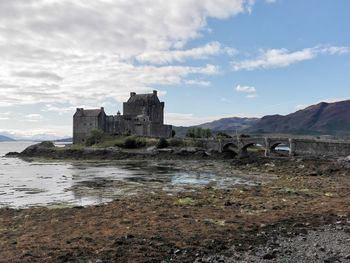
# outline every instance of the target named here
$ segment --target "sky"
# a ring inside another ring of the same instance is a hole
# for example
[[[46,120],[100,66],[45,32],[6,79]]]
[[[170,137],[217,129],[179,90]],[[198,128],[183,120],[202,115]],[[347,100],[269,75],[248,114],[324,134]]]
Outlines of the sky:
[[[94,108],[104,107],[107,114],[116,114],[118,110],[122,111],[122,102],[128,99],[130,92],[147,93],[156,89],[165,103],[165,119],[168,124],[189,126],[225,117],[260,117],[273,114],[287,114],[322,101],[330,102],[350,99],[350,15],[350,1],[345,0],[123,0],[0,0],[0,133],[16,136],[30,136],[43,134],[60,137],[72,136],[72,117],[77,107]]]

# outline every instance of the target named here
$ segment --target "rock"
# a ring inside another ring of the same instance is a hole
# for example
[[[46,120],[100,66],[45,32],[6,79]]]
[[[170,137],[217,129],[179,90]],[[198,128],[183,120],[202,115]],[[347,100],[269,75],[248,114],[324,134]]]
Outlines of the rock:
[[[156,150],[159,152],[168,153],[172,153],[173,151],[173,149],[169,148],[164,148]]]
[[[6,154],[5,157],[16,157],[20,154],[17,152],[10,152]]]
[[[263,259],[270,260],[274,259],[278,256],[274,253],[268,253],[264,255],[263,254]]]
[[[340,262],[340,260],[338,256],[334,256],[330,257],[324,260],[324,263],[329,263]]]
[[[177,248],[174,252],[175,255],[179,254],[181,251],[178,249]]]

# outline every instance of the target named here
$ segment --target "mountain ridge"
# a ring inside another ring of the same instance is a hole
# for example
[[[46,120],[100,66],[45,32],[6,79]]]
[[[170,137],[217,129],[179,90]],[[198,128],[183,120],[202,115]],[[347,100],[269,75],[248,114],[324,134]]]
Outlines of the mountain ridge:
[[[332,103],[323,102],[307,107],[306,108],[287,115],[269,115],[262,118],[254,125],[248,128],[246,131],[252,133],[281,133],[304,134],[324,134],[335,135],[350,134],[350,100],[341,101]]]
[[[3,135],[0,135],[0,142],[16,141],[14,139]]]
[[[350,135],[350,100],[346,100],[330,103],[322,102],[312,105],[292,113],[285,115],[273,114],[275,115],[267,115],[261,118],[245,118],[233,117],[216,120],[198,125],[186,127],[174,127],[178,137],[184,137],[188,129],[196,127],[210,129],[215,132],[224,132],[231,134],[238,132],[243,133],[255,133],[259,134],[264,133],[284,133],[300,135]]]

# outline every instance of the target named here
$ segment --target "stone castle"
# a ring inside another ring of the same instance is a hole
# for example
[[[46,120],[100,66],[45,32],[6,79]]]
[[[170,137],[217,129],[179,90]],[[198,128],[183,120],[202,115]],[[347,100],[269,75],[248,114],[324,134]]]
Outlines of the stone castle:
[[[73,143],[83,143],[92,129],[98,129],[112,135],[132,135],[152,137],[161,137],[168,138],[172,136],[172,125],[164,125],[164,102],[161,103],[157,95],[157,90],[150,94],[137,94],[131,91],[129,100],[123,103],[123,115],[118,111],[117,115],[106,115],[104,108],[96,109],[89,109],[77,108],[76,112],[73,117]]]

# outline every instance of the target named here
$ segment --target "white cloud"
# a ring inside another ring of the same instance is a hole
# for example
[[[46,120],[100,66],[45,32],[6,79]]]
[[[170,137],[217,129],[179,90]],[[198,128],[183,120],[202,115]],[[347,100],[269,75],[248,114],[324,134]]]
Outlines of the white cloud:
[[[237,85],[235,89],[237,92],[248,93],[256,93],[256,88],[252,86],[245,86]]]
[[[37,72],[33,71],[14,71],[16,72],[12,72],[12,76],[16,77],[29,78],[38,79],[42,79],[51,80],[56,82],[58,81],[62,81],[63,79],[62,77],[52,72],[41,71]]]
[[[246,98],[251,99],[253,99],[257,97],[257,92],[255,87],[251,86],[245,86],[237,85],[235,89],[237,92],[246,94]]]
[[[235,50],[224,46],[214,41],[199,47],[186,50],[185,46],[190,40],[200,37],[203,31],[207,31],[207,18],[224,19],[242,13],[248,13],[255,2],[251,0],[180,0],[176,1],[142,0],[129,1],[119,0],[98,0],[94,1],[78,0],[74,1],[64,0],[17,0],[15,1],[0,1],[0,77],[1,107],[42,103],[49,104],[55,107],[59,104],[68,104],[68,106],[102,104],[108,97],[120,101],[126,99],[130,91],[145,92],[153,90],[155,85],[169,86],[181,84],[206,86],[211,84],[205,77],[219,73],[219,68],[212,64],[192,66],[180,65],[158,66],[165,63],[182,62],[188,59],[202,59],[221,54],[233,55]],[[155,65],[140,65],[140,61],[157,64]]]
[[[261,51],[260,54],[257,58],[245,60],[238,62],[233,62],[232,65],[235,71],[243,70],[247,70],[264,69],[286,67],[292,64],[299,62],[313,59],[321,54],[328,55],[339,55],[349,53],[350,49],[347,47],[339,47],[335,46],[329,47],[323,47],[318,46],[311,48],[307,48],[297,51],[292,52],[286,49],[269,49],[265,51]]]
[[[39,114],[28,114],[23,116],[25,121],[30,122],[39,122],[43,120],[43,116]]]
[[[208,57],[225,53],[229,55],[233,55],[237,53],[235,49],[224,47],[218,42],[212,42],[203,46],[191,49],[185,50],[176,50],[162,51],[146,52],[141,54],[136,57],[137,60],[141,62],[146,62],[154,64],[166,64],[174,62],[182,62],[188,59],[207,59]]]
[[[207,87],[211,85],[211,82],[210,81],[200,80],[194,79],[190,79],[192,80],[186,80],[183,82],[187,85],[194,86],[200,86]]]
[[[80,105],[99,106],[110,100],[121,102],[127,98],[131,90],[138,93],[152,91],[155,86],[188,85],[207,86],[211,83],[205,78],[219,73],[219,67],[201,60],[221,54],[234,55],[237,51],[214,41],[195,48],[186,49],[186,44],[209,30],[207,23],[208,18],[225,19],[238,14],[251,12],[254,0],[178,0],[174,1],[152,0],[135,0],[131,1],[119,0],[13,0],[0,2],[0,90],[1,96],[0,107],[12,108],[19,116],[22,108],[32,109],[26,116],[20,115],[26,122],[26,128],[31,134],[45,132],[60,132],[62,126],[58,126],[53,116],[66,115]],[[23,126],[12,124],[10,116],[0,115],[3,127],[21,132]],[[170,64],[176,62],[184,62],[189,59],[200,60],[195,66]],[[66,118],[67,126],[65,132],[71,133],[71,118]],[[49,127],[46,131],[39,128],[44,124]],[[42,109],[43,116],[37,113]]]

